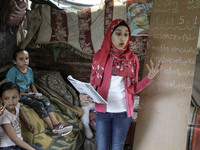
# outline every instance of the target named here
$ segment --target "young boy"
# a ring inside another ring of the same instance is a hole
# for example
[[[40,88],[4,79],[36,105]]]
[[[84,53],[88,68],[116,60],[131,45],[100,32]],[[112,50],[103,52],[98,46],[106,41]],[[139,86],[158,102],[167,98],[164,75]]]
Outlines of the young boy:
[[[6,105],[4,112],[1,117],[0,122],[0,150],[14,149],[21,150],[27,149],[28,150],[42,150],[42,149],[30,144],[28,144],[24,142],[21,134],[21,126],[19,121],[19,117],[24,121],[29,129],[29,130],[33,132],[35,128],[34,127],[28,120],[25,114],[21,108],[20,109],[20,105],[18,102],[20,98],[20,92],[19,87],[15,84],[11,82],[7,82],[7,83],[2,84],[0,88],[0,100],[5,107]]]
[[[37,95],[39,93],[34,85],[34,81],[32,69],[28,67],[29,63],[29,55],[27,51],[22,49],[19,49],[14,52],[13,57],[13,62],[15,66],[12,67],[8,72],[6,76],[6,80],[15,83],[19,86],[22,96],[20,100],[20,102],[21,102],[29,106],[34,109],[43,121],[49,126],[52,131],[52,137],[55,138],[67,135],[68,134],[72,131],[73,126],[71,125],[67,125],[63,123],[58,122],[58,121],[55,116],[53,111],[52,111],[50,102],[42,97]],[[31,92],[34,94],[29,94]]]

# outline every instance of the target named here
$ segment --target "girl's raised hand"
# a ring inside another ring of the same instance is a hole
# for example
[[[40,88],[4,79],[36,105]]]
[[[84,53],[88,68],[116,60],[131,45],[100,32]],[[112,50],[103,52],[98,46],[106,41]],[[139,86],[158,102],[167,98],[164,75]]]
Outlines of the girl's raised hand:
[[[0,117],[2,115],[6,107],[6,103],[4,106],[0,108]]]
[[[148,75],[148,79],[152,80],[159,72],[161,68],[162,62],[160,61],[159,60],[155,66],[154,65],[152,60],[150,60],[151,67],[150,65],[150,68],[148,64],[146,64],[146,65],[149,72]]]

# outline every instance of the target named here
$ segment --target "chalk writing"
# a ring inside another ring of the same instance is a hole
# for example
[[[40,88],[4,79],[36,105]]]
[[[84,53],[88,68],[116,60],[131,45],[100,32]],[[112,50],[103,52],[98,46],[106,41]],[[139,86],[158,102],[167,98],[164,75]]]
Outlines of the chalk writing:
[[[153,85],[151,86],[157,86],[157,90],[161,89],[161,87],[162,87],[173,89],[178,90],[182,89],[180,90],[184,90],[188,91],[192,89],[192,84],[181,82],[180,84],[180,81],[172,80],[174,81],[164,81],[154,82],[150,83]],[[155,91],[158,92],[160,91]]]
[[[174,22],[175,18],[172,16],[165,16],[164,18],[162,13],[156,16],[156,20],[155,20],[157,25],[161,26],[168,25],[175,25],[175,20]]]
[[[162,70],[162,74],[168,75],[166,74],[171,75],[175,75],[179,77],[188,76],[193,77],[193,72],[190,71],[192,70],[181,70],[178,68],[174,69],[173,70],[170,66]]]
[[[197,6],[189,6],[186,8],[191,9],[195,9],[200,7],[200,6],[196,5]]]
[[[159,9],[155,10],[153,10],[157,13],[165,12],[164,13],[171,11],[170,10],[172,9],[163,9],[161,10]]]
[[[185,24],[189,25],[190,24],[197,25],[198,21],[197,23],[198,17],[196,16],[188,18],[187,18],[184,16],[180,16],[178,20],[178,22],[181,26],[181,24]]]
[[[186,27],[181,27],[177,26],[175,27],[154,27],[150,30],[175,30],[173,31],[178,30],[185,30],[183,31],[188,30],[192,30],[200,27],[196,26]]]
[[[152,54],[150,58],[150,59],[154,60],[153,59],[157,61],[160,60],[165,64],[167,63],[172,64],[179,64],[184,66],[187,65],[194,65],[195,63],[195,59],[193,58],[188,58],[190,57],[184,58],[183,58],[180,56],[173,58],[171,57],[173,56],[167,56],[164,54],[163,54],[160,56],[158,56],[153,53]]]
[[[190,25],[197,25],[198,23],[198,16],[194,16],[188,17],[182,16],[176,17],[178,16],[165,16],[161,13],[157,15],[156,18],[155,23],[160,26],[169,25],[173,26],[176,25],[186,25],[187,28]]]
[[[155,34],[157,33],[149,34],[149,37],[152,37],[154,39],[171,40],[178,41],[178,40],[180,41],[187,42],[191,41],[196,40],[196,36],[189,33],[187,34],[188,33],[183,33],[183,35],[179,35],[172,33],[164,33],[158,32],[160,33]]]
[[[178,11],[178,2],[175,0],[164,0],[166,1],[160,0],[154,0],[153,2],[155,7],[163,7],[164,8],[169,7],[170,8],[172,13],[177,13]]]
[[[198,13],[194,13],[193,15],[188,14],[191,10],[188,9],[188,7],[200,7],[200,0],[187,0],[182,2],[179,0],[154,0],[154,8],[153,13],[156,15],[152,18],[153,22],[149,34],[149,40],[147,44],[147,48],[151,50],[149,54],[145,56],[145,59],[149,60],[151,59],[156,62],[160,60],[165,64],[162,70],[156,78],[157,80],[153,81],[151,86],[155,86],[155,92],[157,92],[163,88],[168,88],[172,89],[179,90],[191,91],[192,87],[192,82],[194,73],[192,67],[196,64],[195,56],[197,52],[196,44],[194,44],[198,38],[197,34],[193,34],[199,29],[199,22],[200,22]],[[146,72],[148,72],[147,68],[144,68]],[[178,5],[181,4],[181,7]],[[188,13],[185,12],[188,11]]]
[[[190,53],[194,55],[197,54],[197,49],[194,49],[192,46],[180,47],[175,46],[170,48],[166,45],[165,44],[161,44],[157,46],[154,45],[150,47],[152,48],[152,49],[156,51],[167,52],[171,52],[169,51],[173,52],[177,52],[181,53],[190,54]]]
[[[172,47],[170,50],[174,52],[185,53],[186,54],[193,53],[191,54],[196,55],[198,53],[197,50],[198,49],[193,49],[193,47],[192,46],[180,47],[181,48],[174,46],[176,47]]]
[[[170,51],[169,47],[168,47],[164,44],[162,44],[158,46],[151,46],[152,49],[156,51],[158,51],[165,52],[163,51],[168,52]]]
[[[188,0],[187,3],[189,6],[186,8],[190,9],[194,8],[192,9],[196,8],[199,8],[200,6],[200,0]]]

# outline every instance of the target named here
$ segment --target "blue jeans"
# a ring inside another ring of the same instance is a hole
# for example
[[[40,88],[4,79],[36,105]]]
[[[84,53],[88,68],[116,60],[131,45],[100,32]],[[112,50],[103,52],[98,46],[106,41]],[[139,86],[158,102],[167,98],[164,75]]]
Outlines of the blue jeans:
[[[1,146],[0,150],[25,150],[25,149],[20,147],[16,145],[16,146],[2,147]],[[35,149],[38,150],[44,150],[34,145],[27,143]]]
[[[103,113],[97,112],[96,125],[96,134],[97,150],[109,150],[110,146],[112,150],[124,150],[124,145],[126,137],[130,124],[132,120],[132,117],[127,118],[127,114],[126,112],[118,113]]]

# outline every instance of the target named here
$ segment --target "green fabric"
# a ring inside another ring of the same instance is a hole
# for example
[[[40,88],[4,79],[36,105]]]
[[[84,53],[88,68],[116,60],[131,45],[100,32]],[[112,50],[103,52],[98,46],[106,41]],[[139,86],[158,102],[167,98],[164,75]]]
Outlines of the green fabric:
[[[53,55],[54,61],[54,62],[58,63],[57,62],[60,52],[60,48],[52,48],[54,49],[50,49],[51,54]]]
[[[34,133],[32,133],[27,129],[23,123],[22,124],[22,133],[24,140],[25,141],[40,147],[46,150],[78,150],[84,142],[85,138],[84,132],[83,125],[79,118],[82,114],[82,110],[72,106],[64,102],[61,97],[57,95],[57,94],[47,87],[44,86],[40,84],[35,84],[39,92],[43,93],[43,96],[50,101],[55,114],[58,121],[73,125],[73,129],[71,133],[63,137],[57,138],[52,138],[51,136],[51,132],[47,127],[43,120],[38,117],[34,110],[25,105],[21,104],[22,108],[25,112],[29,120],[35,125],[36,129]]]

